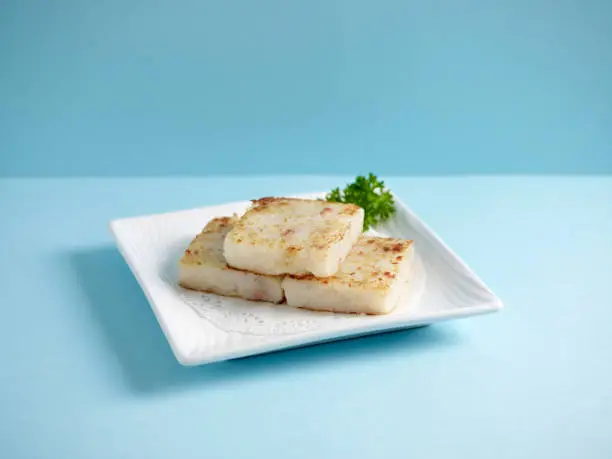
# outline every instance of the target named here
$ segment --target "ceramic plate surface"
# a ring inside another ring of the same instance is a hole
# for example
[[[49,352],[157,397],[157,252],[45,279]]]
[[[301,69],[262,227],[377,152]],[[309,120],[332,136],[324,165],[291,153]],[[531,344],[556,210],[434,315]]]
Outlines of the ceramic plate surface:
[[[140,284],[178,361],[185,365],[196,365],[343,338],[429,324],[439,321],[495,312],[502,307],[501,301],[419,218],[395,196],[397,212],[393,218],[376,230],[379,234],[414,240],[416,256],[409,294],[401,299],[393,313],[382,316],[349,315],[317,312],[190,291],[177,286],[177,263],[188,243],[213,217],[244,213],[250,202],[246,201],[182,211],[114,220],[109,225],[122,255]],[[325,193],[313,193],[297,197],[323,197]]]

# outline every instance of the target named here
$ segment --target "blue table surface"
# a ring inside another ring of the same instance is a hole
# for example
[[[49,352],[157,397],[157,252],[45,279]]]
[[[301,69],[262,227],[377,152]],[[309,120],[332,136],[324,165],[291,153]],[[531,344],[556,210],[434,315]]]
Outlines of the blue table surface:
[[[250,457],[289,458],[389,457],[450,458],[612,458],[612,296],[612,177],[571,177],[391,178],[387,183],[458,253],[505,302],[501,313],[446,323],[415,330],[345,341],[200,367],[182,367],[176,362],[142,292],[112,243],[106,223],[113,218],[182,209],[265,195],[325,190],[351,177],[296,177],[120,179],[0,179],[1,241],[0,409],[0,458],[227,458]]]

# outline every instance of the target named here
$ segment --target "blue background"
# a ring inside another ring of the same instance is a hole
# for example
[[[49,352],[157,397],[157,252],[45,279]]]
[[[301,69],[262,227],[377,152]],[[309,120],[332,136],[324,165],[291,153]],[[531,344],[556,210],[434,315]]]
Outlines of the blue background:
[[[607,459],[612,458],[612,306],[609,283],[612,278],[612,89],[612,2],[603,0],[445,0],[177,1],[163,0],[0,0],[0,459],[264,458]],[[451,246],[500,297],[506,306],[501,313],[423,328],[194,368],[181,367],[175,360],[140,288],[116,249],[106,227],[110,219],[209,205],[261,196],[329,189],[370,170],[376,173]]]
[[[5,176],[117,176],[309,173],[346,174],[371,171],[388,175],[519,173],[537,174],[612,173],[612,2],[605,0],[431,0],[314,0],[306,1],[118,0],[96,1],[78,0],[3,0],[0,6],[0,173]]]

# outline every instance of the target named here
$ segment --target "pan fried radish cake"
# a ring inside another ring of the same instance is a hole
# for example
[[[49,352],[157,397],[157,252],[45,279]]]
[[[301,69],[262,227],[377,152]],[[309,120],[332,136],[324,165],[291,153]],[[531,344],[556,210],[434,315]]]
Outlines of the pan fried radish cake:
[[[312,275],[296,275],[284,277],[283,287],[288,305],[301,308],[345,313],[386,314],[393,310],[401,295],[407,290],[413,255],[413,241],[399,239],[363,236],[356,243],[336,274],[327,278],[318,278]]]
[[[311,274],[322,277],[334,275],[362,232],[364,216],[364,210],[357,205],[296,198],[269,197],[253,201],[251,206],[226,236],[224,244],[224,254],[228,264],[233,267],[269,275],[294,274],[298,275]]]
[[[234,226],[236,219],[228,217],[221,217],[211,220],[189,245],[179,262],[179,284],[185,288],[247,299],[279,303],[283,301],[284,297],[281,285],[281,276],[269,276],[231,268],[226,262],[223,252],[223,243],[226,236]]]

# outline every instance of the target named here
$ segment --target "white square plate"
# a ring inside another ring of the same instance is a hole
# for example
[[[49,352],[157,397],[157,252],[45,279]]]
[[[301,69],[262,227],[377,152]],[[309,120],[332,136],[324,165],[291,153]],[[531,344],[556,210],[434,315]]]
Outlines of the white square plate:
[[[414,240],[416,257],[415,270],[410,291],[393,312],[384,316],[347,315],[309,311],[276,305],[189,291],[177,285],[177,262],[191,239],[214,217],[243,213],[250,203],[246,201],[176,212],[122,219],[111,221],[110,228],[120,251],[145,293],[178,361],[185,365],[197,365],[354,336],[430,324],[438,321],[493,312],[501,309],[502,303],[485,284],[412,212],[395,196],[397,212],[392,219],[375,230],[384,235]],[[298,197],[324,197],[323,192]]]

